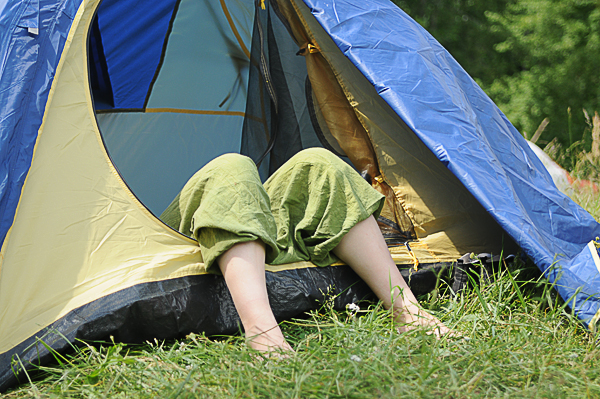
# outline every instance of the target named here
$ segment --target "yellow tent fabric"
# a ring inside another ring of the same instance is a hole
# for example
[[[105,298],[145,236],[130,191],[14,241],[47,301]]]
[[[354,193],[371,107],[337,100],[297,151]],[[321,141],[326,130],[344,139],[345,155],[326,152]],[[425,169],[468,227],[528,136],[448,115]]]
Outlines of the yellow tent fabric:
[[[311,14],[307,6],[301,1],[290,1],[313,45],[317,46],[344,92],[347,100],[367,133],[374,148],[382,179],[392,187],[401,207],[411,220],[417,239],[410,242],[410,246],[420,263],[452,262],[468,252],[492,252],[499,254],[502,249],[505,233],[465,187],[417,137],[378,94],[373,86],[340,50]],[[390,250],[396,262],[406,264],[414,261],[406,246],[393,246]]]

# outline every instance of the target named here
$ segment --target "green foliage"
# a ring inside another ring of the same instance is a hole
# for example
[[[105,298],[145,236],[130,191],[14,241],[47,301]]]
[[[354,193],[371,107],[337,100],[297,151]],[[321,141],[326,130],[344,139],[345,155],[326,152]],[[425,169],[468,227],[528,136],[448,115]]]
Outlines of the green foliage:
[[[586,187],[579,190],[574,191],[570,196],[573,200],[585,209],[600,223],[600,206],[599,195],[598,191],[591,187]]]
[[[497,77],[492,84],[484,87],[517,128],[529,136],[533,134],[542,120],[548,116],[550,123],[541,137],[547,141],[557,137],[562,144],[568,147],[580,140],[589,143],[589,137],[582,137],[582,133],[588,131],[583,108],[591,114],[600,107],[600,3],[596,0],[521,0],[508,6],[503,13],[490,12],[486,13],[491,24],[490,29],[507,32],[507,39],[495,46],[496,51],[518,61],[518,73]]]
[[[498,105],[516,127],[528,137],[532,136],[544,118],[549,117],[550,123],[541,136],[540,144],[549,143],[555,136],[566,149],[580,140],[589,151],[589,132],[582,109],[586,109],[590,115],[600,107],[600,2],[596,0],[495,0],[491,1],[457,0],[450,1],[394,0],[397,4],[420,23],[437,38]]]
[[[574,184],[582,188],[588,188],[592,193],[597,194],[595,186],[600,185],[600,117],[597,112],[592,118],[585,112],[587,126],[584,132],[584,137],[591,137],[591,139],[587,139],[587,143],[582,140],[577,141],[567,147],[562,145],[556,137],[545,146],[544,151],[554,160],[568,170],[571,177],[576,180]],[[591,147],[591,150],[585,149]]]
[[[443,0],[393,0],[397,5],[418,22],[436,38],[479,83],[490,84],[499,76],[516,73],[516,64],[509,55],[497,52],[493,46],[507,39],[507,33],[502,30],[491,30],[486,16],[486,12],[502,13],[510,1],[504,0],[490,0],[486,1],[464,0],[447,1]]]

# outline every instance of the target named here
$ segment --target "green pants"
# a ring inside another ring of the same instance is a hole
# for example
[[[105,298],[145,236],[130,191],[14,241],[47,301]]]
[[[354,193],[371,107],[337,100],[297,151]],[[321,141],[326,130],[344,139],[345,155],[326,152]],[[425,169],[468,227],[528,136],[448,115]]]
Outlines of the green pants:
[[[219,273],[218,267],[213,265],[217,257],[237,243],[259,239],[266,244],[266,262],[275,265],[300,261],[310,261],[319,266],[326,266],[338,261],[332,252],[346,233],[356,224],[373,214],[378,215],[384,203],[384,197],[376,191],[348,165],[329,151],[317,147],[299,152],[274,173],[263,186],[254,163],[250,158],[237,154],[226,154],[211,161],[193,176],[161,216],[165,223],[198,241],[208,271]]]

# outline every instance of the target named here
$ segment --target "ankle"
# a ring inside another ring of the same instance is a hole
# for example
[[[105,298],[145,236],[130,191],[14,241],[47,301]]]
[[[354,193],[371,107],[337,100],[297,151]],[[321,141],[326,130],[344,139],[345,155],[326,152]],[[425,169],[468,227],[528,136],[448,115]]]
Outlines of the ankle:
[[[269,328],[261,328],[257,326],[250,328],[246,331],[246,341],[248,346],[254,350],[270,352],[271,351],[294,351],[285,339],[281,330],[278,325],[276,325]]]

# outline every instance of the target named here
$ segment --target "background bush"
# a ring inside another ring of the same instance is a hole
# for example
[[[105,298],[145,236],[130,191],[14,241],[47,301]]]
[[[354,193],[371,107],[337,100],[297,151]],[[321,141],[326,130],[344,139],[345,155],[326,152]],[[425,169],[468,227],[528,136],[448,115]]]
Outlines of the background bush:
[[[600,108],[600,0],[490,0],[486,1],[464,0],[394,0],[394,2],[426,28],[457,60],[481,86],[522,133],[530,138],[545,118],[550,119],[538,142],[542,147],[555,138],[564,150],[580,141],[586,151],[591,151],[591,129],[583,111],[591,115]]]

